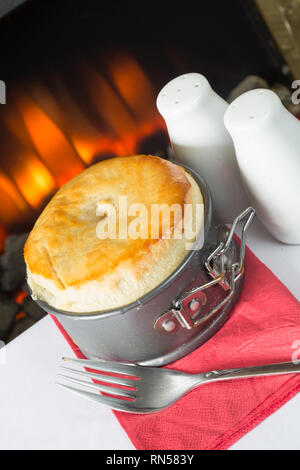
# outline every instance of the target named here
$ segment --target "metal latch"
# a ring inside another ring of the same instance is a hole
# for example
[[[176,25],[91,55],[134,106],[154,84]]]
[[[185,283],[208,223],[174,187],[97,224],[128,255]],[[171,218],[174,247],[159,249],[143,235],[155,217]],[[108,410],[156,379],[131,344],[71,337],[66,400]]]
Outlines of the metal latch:
[[[244,265],[246,238],[246,233],[255,213],[253,207],[249,207],[234,220],[225,242],[223,240],[206,260],[205,265],[209,275],[212,277],[212,281],[188,291],[182,296],[173,302],[173,307],[162,314],[155,321],[154,328],[162,334],[172,334],[184,328],[189,330],[198,326],[210,319],[228,303],[235,293],[235,285],[244,272]],[[241,239],[239,257],[239,261],[230,265],[226,254],[230,248],[237,225],[243,221],[243,225]],[[205,291],[218,284],[223,290],[229,292],[217,305],[209,309],[207,307],[207,295]]]

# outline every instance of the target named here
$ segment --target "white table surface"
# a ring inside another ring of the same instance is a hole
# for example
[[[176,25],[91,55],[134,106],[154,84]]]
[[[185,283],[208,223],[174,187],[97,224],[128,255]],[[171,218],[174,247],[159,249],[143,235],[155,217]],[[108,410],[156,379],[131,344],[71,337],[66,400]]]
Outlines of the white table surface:
[[[111,411],[104,406],[83,399],[56,386],[55,379],[62,355],[74,355],[72,351],[50,317],[46,317],[0,350],[0,449],[88,449],[133,450],[134,447]],[[233,445],[231,449],[300,449],[300,435],[299,431],[300,413],[300,393],[281,408]],[[273,240],[257,220],[250,227],[248,245],[252,250],[278,277],[300,301],[300,246],[287,246]]]

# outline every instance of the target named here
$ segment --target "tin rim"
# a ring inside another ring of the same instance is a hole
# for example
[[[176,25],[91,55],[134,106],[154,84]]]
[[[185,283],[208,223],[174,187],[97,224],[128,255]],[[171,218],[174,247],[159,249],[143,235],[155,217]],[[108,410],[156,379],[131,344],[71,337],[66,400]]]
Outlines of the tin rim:
[[[161,293],[165,288],[169,286],[172,282],[185,268],[194,257],[197,256],[199,249],[196,250],[191,250],[181,263],[177,267],[165,280],[153,289],[135,301],[121,307],[114,309],[90,312],[85,313],[81,312],[72,312],[58,309],[39,299],[35,299],[35,301],[43,310],[56,316],[70,317],[75,319],[99,319],[117,315],[125,314],[128,311],[137,307],[141,307],[153,298]],[[203,245],[200,249],[201,250],[205,243],[212,219],[212,201],[210,191],[206,182],[194,169],[171,158],[169,161],[184,168],[186,170],[192,175],[200,188],[204,201],[204,234]]]

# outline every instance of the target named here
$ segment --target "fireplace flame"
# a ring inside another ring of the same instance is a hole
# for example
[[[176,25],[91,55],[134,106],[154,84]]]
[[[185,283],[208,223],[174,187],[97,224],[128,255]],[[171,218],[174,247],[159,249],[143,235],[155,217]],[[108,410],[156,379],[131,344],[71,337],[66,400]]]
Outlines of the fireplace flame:
[[[13,178],[25,200],[26,200],[33,209],[38,209],[42,203],[46,200],[47,196],[56,189],[55,181],[48,169],[38,158],[34,153],[28,152],[24,154],[21,164],[17,165],[13,173]]]
[[[156,111],[153,105],[156,99],[154,90],[149,80],[134,58],[129,55],[124,55],[111,61],[110,67],[110,75],[113,82],[120,95],[138,121],[139,122],[147,122],[156,118]]]
[[[24,220],[23,214],[28,212],[30,208],[20,193],[17,187],[11,179],[7,175],[0,171],[1,204],[0,211],[1,221],[5,226],[9,226],[20,220],[22,223]]]
[[[138,153],[139,141],[165,128],[155,108],[155,91],[150,81],[136,60],[125,52],[121,57],[111,59],[107,61],[106,73],[100,68],[86,60],[81,60],[81,64],[77,95],[70,90],[64,76],[50,73],[46,82],[36,78],[15,88],[13,99],[1,109],[0,122],[0,129],[6,129],[1,140],[4,156],[0,156],[0,188],[1,194],[0,223],[8,228],[37,216],[45,203],[58,188],[89,165],[104,158]],[[82,96],[86,101],[86,106],[82,106]],[[88,113],[89,106],[94,109],[92,113]]]
[[[84,169],[84,165],[75,150],[72,144],[57,125],[51,119],[46,113],[27,96],[24,95],[19,98],[18,103],[19,111],[22,116],[29,135],[36,150],[39,156],[52,175],[58,186],[62,186],[66,182]]]

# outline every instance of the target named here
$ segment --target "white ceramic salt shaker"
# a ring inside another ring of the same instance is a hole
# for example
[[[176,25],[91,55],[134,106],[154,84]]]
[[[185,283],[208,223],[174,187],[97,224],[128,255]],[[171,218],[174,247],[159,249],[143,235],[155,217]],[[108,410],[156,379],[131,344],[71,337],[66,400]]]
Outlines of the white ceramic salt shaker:
[[[213,91],[208,81],[203,75],[196,73],[189,73],[180,76],[169,82],[160,92],[157,99],[157,108],[165,120],[176,159],[180,162],[185,163],[200,173],[207,182],[212,193],[213,205],[219,217],[225,222],[230,222],[250,204],[248,200],[242,185],[233,145],[232,140],[224,125],[224,114],[228,105],[222,98]]]
[[[224,122],[233,139],[240,171],[251,202],[256,211],[259,218],[274,237],[282,242],[289,244],[300,244],[300,122],[284,107],[276,94],[270,90],[262,89],[256,89],[245,93],[232,102],[224,115]]]

